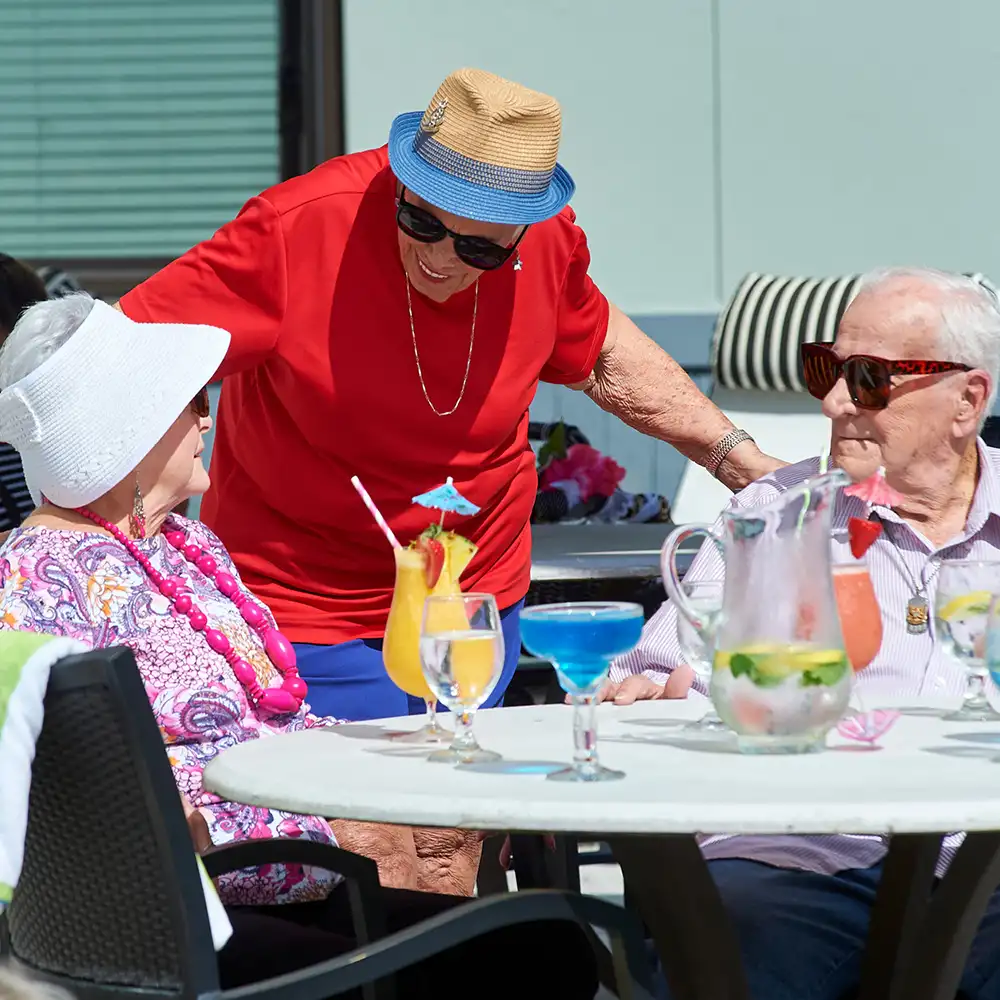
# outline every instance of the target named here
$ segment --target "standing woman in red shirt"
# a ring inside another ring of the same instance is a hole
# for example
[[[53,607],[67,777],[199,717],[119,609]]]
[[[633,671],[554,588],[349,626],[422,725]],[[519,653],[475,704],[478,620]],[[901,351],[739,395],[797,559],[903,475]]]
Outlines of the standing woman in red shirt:
[[[527,439],[528,409],[540,380],[576,387],[635,428],[669,442],[737,489],[781,464],[763,454],[697,389],[680,367],[604,297],[590,277],[587,241],[568,204],[575,186],[557,158],[562,116],[556,100],[480,70],[463,69],[445,79],[425,112],[402,114],[393,122],[387,147],[339,157],[250,199],[237,218],[122,298],[119,307],[135,321],[208,323],[231,331],[212,464],[212,486],[201,515],[226,543],[247,585],[272,608],[283,630],[296,644],[313,712],[356,720],[424,712],[424,703],[397,690],[382,669],[381,645],[394,579],[393,554],[350,485],[358,474],[404,544],[428,526],[428,513],[410,499],[452,477],[461,493],[482,509],[477,516],[453,525],[480,547],[462,581],[467,589],[492,592],[503,612],[507,661],[493,701],[500,699],[519,657],[518,614],[530,581],[530,515],[536,490],[535,460]]]

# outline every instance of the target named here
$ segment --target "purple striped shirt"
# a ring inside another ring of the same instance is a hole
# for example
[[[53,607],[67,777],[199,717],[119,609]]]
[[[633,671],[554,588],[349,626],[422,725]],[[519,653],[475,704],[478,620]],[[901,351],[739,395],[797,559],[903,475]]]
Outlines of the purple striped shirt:
[[[866,554],[867,565],[882,614],[883,639],[880,651],[870,665],[857,676],[857,690],[867,709],[879,704],[961,701],[967,679],[965,668],[944,653],[934,640],[934,623],[922,634],[908,634],[905,621],[906,603],[914,592],[914,581],[926,581],[924,594],[933,610],[936,587],[936,557],[1000,560],[1000,452],[978,441],[981,473],[963,533],[942,546],[936,547],[888,508],[876,507],[840,492],[832,515],[832,543],[835,558],[849,559],[848,518],[869,517],[874,510],[882,521],[884,530]],[[845,869],[869,867],[879,862],[886,852],[886,838],[866,835],[794,836],[735,836],[719,834],[700,838],[706,858],[746,858],[782,867],[832,874]],[[677,634],[677,613],[668,600],[646,625],[637,649],[613,663],[610,676],[614,682],[641,671],[662,685],[673,668],[684,662]],[[731,510],[764,505],[819,471],[820,458],[812,458],[781,469],[749,486],[731,500]],[[685,578],[689,581],[723,579],[724,567],[715,545],[703,546]],[[964,835],[955,833],[946,839],[937,870],[941,875]],[[696,680],[695,688],[707,694],[705,682]]]

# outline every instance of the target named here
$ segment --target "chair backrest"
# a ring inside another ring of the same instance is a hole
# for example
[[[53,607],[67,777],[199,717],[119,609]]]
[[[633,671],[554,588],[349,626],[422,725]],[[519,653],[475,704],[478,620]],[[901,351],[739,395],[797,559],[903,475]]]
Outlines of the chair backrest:
[[[45,702],[45,716],[33,766],[24,866],[7,915],[11,956],[38,974],[70,989],[79,998],[125,996],[141,989],[148,996],[194,997],[218,990],[217,968],[199,875],[187,826],[161,738],[131,651],[113,647],[65,658],[53,666]]]
[[[717,320],[713,336],[711,357],[713,384],[710,396],[735,424],[751,434],[763,451],[792,463],[822,452],[829,439],[829,424],[821,411],[821,404],[806,393],[799,354],[801,343],[833,341],[841,318],[857,292],[861,275],[822,278],[799,278],[752,273],[745,276]],[[732,495],[702,468],[690,461],[685,469],[672,508],[674,522],[712,521]],[[968,275],[996,295],[996,289],[982,274]]]

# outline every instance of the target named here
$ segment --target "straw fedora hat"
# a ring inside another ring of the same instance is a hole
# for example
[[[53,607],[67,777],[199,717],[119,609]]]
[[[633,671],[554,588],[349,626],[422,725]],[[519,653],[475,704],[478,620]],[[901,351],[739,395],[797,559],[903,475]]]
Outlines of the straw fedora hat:
[[[388,150],[392,170],[402,184],[433,205],[459,216],[483,221],[519,225],[537,223],[555,215],[569,202],[575,187],[569,173],[556,161],[561,133],[561,111],[557,100],[482,70],[467,68],[451,73],[440,86],[425,112],[404,113],[395,119],[390,130]]]

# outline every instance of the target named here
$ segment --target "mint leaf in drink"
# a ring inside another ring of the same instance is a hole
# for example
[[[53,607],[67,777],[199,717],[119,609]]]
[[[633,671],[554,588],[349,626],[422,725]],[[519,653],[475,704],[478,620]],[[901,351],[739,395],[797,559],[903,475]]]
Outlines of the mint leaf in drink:
[[[802,687],[815,686],[832,686],[838,683],[843,677],[849,668],[845,658],[838,661],[824,664],[818,664],[803,672],[801,682]]]
[[[776,687],[782,684],[786,678],[787,674],[761,671],[755,664],[749,675],[750,679],[755,686],[762,688],[767,688]]]
[[[751,676],[756,672],[756,666],[752,658],[746,654],[736,653],[730,657],[730,670],[734,678],[744,675]]]

